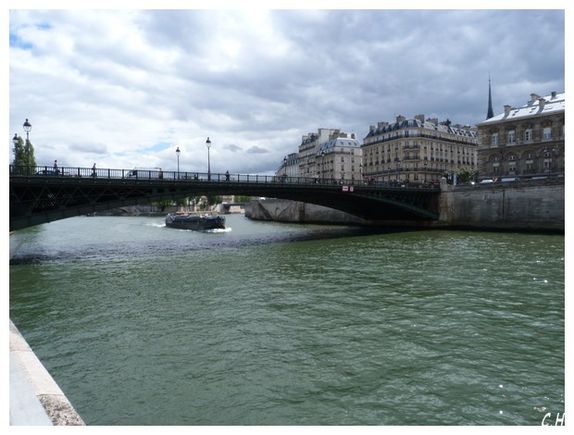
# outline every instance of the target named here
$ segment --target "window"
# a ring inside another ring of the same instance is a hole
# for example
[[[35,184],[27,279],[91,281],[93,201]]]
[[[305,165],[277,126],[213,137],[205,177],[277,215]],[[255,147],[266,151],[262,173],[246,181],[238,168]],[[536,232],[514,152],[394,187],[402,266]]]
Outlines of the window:
[[[543,132],[543,140],[551,140],[552,138],[552,136],[551,127],[544,127]]]
[[[527,143],[531,142],[532,140],[532,129],[529,128],[524,131],[524,142]]]
[[[507,133],[507,144],[515,144],[515,130],[509,130]]]
[[[491,146],[498,146],[498,133],[493,133],[491,136]]]
[[[509,163],[508,170],[509,174],[513,174],[512,175],[516,174],[516,162],[514,161],[510,162]]]

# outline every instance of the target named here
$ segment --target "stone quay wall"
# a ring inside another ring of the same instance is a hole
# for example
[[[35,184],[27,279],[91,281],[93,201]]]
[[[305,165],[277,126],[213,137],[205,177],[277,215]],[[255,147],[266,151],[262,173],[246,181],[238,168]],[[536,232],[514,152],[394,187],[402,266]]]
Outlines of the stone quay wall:
[[[563,179],[543,180],[506,183],[494,183],[490,185],[461,185],[453,186],[442,183],[439,203],[440,209],[440,217],[438,222],[376,222],[368,221],[340,211],[317,205],[287,200],[274,199],[254,200],[247,204],[245,210],[246,217],[256,220],[261,220],[282,222],[381,226],[401,226],[432,228],[440,228],[548,232],[564,232],[565,213],[564,186]]]
[[[450,227],[470,228],[492,230],[546,231],[557,232],[564,232],[565,226],[565,193],[563,179],[550,179],[544,180],[503,183],[495,183],[487,185],[457,186],[441,185],[440,208],[440,216],[439,225]]]

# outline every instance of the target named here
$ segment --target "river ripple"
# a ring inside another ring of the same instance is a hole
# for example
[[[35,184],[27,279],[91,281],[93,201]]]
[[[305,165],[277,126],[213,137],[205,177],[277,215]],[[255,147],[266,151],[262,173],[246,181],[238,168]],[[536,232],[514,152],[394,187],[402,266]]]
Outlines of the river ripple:
[[[545,412],[564,412],[564,236],[437,231],[371,233],[356,229],[252,222],[240,216],[228,216],[230,231],[213,235],[164,228],[162,219],[97,217],[69,219],[17,232],[11,236],[10,316],[87,423],[133,425],[324,424],[540,424]]]

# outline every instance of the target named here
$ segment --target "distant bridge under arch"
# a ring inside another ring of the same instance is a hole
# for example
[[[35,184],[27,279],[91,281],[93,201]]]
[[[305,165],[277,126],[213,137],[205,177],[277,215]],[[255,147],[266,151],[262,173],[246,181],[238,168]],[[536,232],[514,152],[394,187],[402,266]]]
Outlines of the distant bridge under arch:
[[[11,231],[60,219],[93,213],[113,208],[162,200],[204,195],[245,195],[286,199],[316,204],[340,210],[368,220],[383,223],[387,221],[434,221],[438,219],[438,199],[441,189],[432,187],[407,187],[385,183],[368,184],[361,181],[349,181],[324,180],[313,178],[228,174],[213,174],[152,170],[114,169],[100,169],[69,167],[54,169],[50,167],[20,167],[10,166],[10,227]]]

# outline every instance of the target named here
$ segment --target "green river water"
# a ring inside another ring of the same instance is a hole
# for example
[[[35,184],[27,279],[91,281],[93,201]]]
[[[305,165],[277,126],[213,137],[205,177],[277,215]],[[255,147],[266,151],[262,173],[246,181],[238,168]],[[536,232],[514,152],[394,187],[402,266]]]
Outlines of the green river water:
[[[214,234],[165,228],[163,218],[125,217],[77,217],[19,231],[10,236],[10,317],[88,425],[419,425],[452,424],[539,425],[545,413],[564,413],[564,236],[552,235],[450,231],[370,232],[354,228],[252,222],[240,215],[227,216],[228,230]]]

